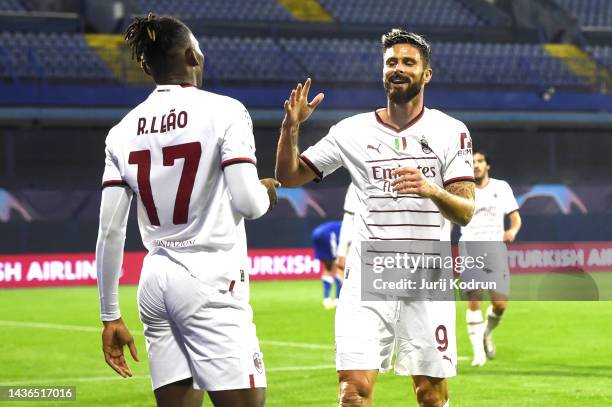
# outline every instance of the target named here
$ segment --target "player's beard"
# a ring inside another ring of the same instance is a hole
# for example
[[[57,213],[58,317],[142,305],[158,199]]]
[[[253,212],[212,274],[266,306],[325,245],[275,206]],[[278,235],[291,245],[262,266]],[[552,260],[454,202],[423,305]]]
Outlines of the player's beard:
[[[486,172],[482,171],[477,176],[475,172],[475,183],[478,185],[482,185],[483,182],[486,174],[484,173]]]
[[[388,97],[393,103],[398,104],[405,104],[409,102],[421,92],[424,80],[424,71],[420,77],[411,84],[405,89],[392,88],[390,80],[385,80],[384,87]]]

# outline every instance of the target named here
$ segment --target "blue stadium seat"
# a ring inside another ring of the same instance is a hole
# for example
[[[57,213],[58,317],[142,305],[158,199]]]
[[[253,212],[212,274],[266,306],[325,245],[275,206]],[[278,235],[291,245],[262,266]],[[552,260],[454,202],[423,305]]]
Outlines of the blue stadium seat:
[[[432,43],[432,66],[434,70],[434,82],[442,84],[518,85],[541,86],[556,85],[578,86],[584,84],[562,62],[549,56],[539,44],[461,43],[441,43]],[[381,81],[382,59],[381,45],[378,41],[327,39],[281,39],[280,43],[305,71],[301,77],[310,76],[314,79],[339,83],[354,82],[377,82]]]
[[[376,42],[364,40],[318,39],[281,39],[281,44],[293,59],[299,61],[304,70],[299,77],[294,79],[303,80],[307,75],[317,80],[340,82],[371,82],[380,80],[381,74],[382,58],[380,52],[380,45]]]
[[[327,10],[340,22],[358,24],[362,23],[375,24],[395,24],[402,27],[411,26],[473,27],[486,25],[486,21],[466,7],[464,3],[458,0],[387,0],[383,1],[371,0],[319,0],[322,6]]]
[[[23,79],[41,79],[60,80],[89,79],[94,78],[100,80],[113,81],[114,77],[112,73],[95,52],[87,43],[82,35],[63,33],[1,33],[0,38],[0,45],[3,58],[0,64],[0,72],[3,77]]]
[[[227,21],[258,21],[267,22],[272,21],[281,22],[294,20],[289,12],[281,6],[277,0],[209,0],[205,1],[195,0],[138,0],[138,5],[142,13],[145,14],[151,11],[158,15],[170,15],[188,19],[193,19]]]
[[[220,80],[252,80],[256,81],[263,80],[273,80],[292,79],[299,76],[302,71],[297,63],[288,56],[272,38],[203,37],[199,39],[201,47],[205,54],[205,77]]]
[[[22,3],[18,0],[0,0],[0,12],[24,12],[27,10],[26,9]]]
[[[432,45],[432,64],[435,74],[435,81],[441,83],[454,84],[458,83],[473,84],[546,86],[550,85],[563,86],[578,86],[584,84],[562,62],[549,56],[541,45],[535,44],[465,43],[437,43]]]
[[[200,37],[201,47],[205,54],[205,80],[252,82],[302,81],[307,77],[330,84],[348,85],[355,84],[380,84],[382,65],[382,49],[379,41],[360,39],[242,37],[211,37]],[[474,42],[458,43],[440,42],[432,44],[432,66],[434,70],[434,83],[447,85],[510,86],[580,86],[587,85],[559,60],[549,56],[541,45],[535,44],[478,43]],[[114,81],[114,75],[81,35],[67,34],[0,33],[0,75],[9,78],[42,78],[62,80],[93,80]],[[601,47],[592,49],[593,55],[611,67],[610,48]]]
[[[553,0],[559,5],[565,9],[577,18],[580,26],[585,27],[589,26],[594,27],[612,27],[612,3],[608,0]]]
[[[608,74],[612,73],[612,46],[604,46],[600,45],[598,46],[587,46],[586,49],[593,57],[595,60],[606,68],[607,68]],[[605,71],[601,73],[605,76]]]

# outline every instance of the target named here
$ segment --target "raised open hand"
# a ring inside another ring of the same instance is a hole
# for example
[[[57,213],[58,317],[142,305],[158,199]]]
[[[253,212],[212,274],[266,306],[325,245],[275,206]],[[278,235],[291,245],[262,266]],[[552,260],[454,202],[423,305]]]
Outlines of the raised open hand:
[[[283,122],[283,126],[296,126],[307,120],[315,109],[322,101],[324,97],[323,93],[317,94],[311,102],[308,102],[308,95],[312,82],[310,78],[308,78],[303,86],[300,82],[292,91],[288,100],[284,102],[285,116]]]

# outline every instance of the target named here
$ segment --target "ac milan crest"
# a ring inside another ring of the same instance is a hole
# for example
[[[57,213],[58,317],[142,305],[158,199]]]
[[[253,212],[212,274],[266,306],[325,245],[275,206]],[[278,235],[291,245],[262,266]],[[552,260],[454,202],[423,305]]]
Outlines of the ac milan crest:
[[[257,370],[260,374],[263,373],[263,362],[260,354],[256,352],[255,354],[254,352],[253,359],[254,365]]]
[[[420,140],[420,142],[422,149],[423,153],[427,154],[431,154],[432,152],[432,151],[428,144],[427,140],[426,140],[424,135],[423,135]]]

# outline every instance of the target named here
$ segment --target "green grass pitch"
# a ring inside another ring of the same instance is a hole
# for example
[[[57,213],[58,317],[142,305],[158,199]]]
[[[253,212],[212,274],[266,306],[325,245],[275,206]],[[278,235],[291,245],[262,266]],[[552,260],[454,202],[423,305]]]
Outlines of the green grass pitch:
[[[470,349],[464,321],[465,303],[457,303],[458,348],[460,357],[458,376],[449,381],[452,407],[612,406],[612,302],[512,302],[496,334],[498,358],[481,368],[470,368]],[[119,378],[104,362],[101,349],[97,291],[95,287],[19,290],[1,290],[0,295],[0,385],[73,385],[77,387],[77,401],[52,404],[70,406],[152,406],[154,401],[150,386],[144,341],[136,307],[136,287],[125,286],[120,289],[123,316],[134,334],[142,362],[129,361],[135,377],[128,379]],[[333,348],[333,311],[325,311],[321,305],[321,287],[318,281],[296,282],[260,282],[252,284],[252,302],[268,376],[267,406],[302,406],[331,407],[336,405],[336,378]],[[417,406],[409,379],[388,374],[378,376],[374,406]],[[46,402],[25,402],[13,403],[4,401],[0,406],[38,406],[50,404]]]

